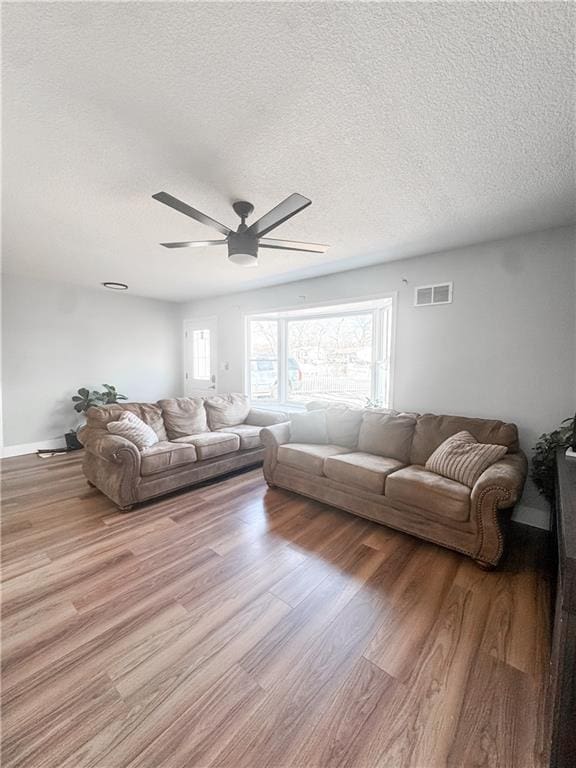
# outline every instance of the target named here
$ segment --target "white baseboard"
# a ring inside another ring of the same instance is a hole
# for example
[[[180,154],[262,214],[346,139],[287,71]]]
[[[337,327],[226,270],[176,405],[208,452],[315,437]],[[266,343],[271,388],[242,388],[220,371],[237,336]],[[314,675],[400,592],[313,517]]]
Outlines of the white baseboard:
[[[2,450],[2,457],[6,458],[35,453],[39,450],[45,449],[49,450],[59,448],[63,448],[66,446],[64,437],[60,437],[33,443],[8,446],[4,446]]]
[[[520,504],[515,507],[512,519],[517,522],[545,530],[550,530],[550,514],[549,510]]]

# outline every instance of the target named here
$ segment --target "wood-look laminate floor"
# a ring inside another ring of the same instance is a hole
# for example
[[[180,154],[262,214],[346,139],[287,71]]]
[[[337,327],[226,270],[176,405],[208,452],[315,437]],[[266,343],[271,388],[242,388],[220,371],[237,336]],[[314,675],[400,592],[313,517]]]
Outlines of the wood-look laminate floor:
[[[82,478],[79,454],[43,460],[30,456],[3,461],[3,768],[333,768],[541,767],[545,760],[545,684],[548,663],[549,595],[542,538],[518,525],[511,552],[500,571],[485,573],[464,557],[281,490],[268,490],[259,469],[166,498],[122,515]]]

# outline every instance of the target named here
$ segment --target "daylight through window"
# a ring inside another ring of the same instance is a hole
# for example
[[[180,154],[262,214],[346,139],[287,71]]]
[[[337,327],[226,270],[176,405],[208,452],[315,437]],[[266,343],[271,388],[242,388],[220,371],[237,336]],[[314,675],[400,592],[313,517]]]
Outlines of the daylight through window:
[[[389,405],[390,394],[391,318],[392,299],[386,299],[376,302],[364,302],[337,306],[309,308],[265,315],[252,315],[247,317],[247,389],[251,400],[278,403],[302,404],[315,399],[346,402],[363,406],[369,401],[385,406]]]

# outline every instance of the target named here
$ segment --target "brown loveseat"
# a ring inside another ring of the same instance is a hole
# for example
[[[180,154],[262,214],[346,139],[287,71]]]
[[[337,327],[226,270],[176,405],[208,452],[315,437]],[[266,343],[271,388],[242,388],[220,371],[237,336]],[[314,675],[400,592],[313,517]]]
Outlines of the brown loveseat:
[[[87,424],[79,431],[79,438],[85,448],[83,471],[88,481],[104,493],[123,510],[128,511],[136,503],[239,469],[260,464],[264,454],[260,436],[262,427],[286,420],[286,415],[251,408],[243,394],[207,398],[178,398],[161,400],[156,403],[129,403],[90,408],[87,412]],[[125,410],[134,413],[155,431],[159,442],[142,450],[126,438],[108,433],[107,424],[118,419]]]
[[[430,414],[420,415],[333,407],[326,409],[327,443],[292,442],[290,421],[263,429],[262,439],[265,446],[264,475],[269,485],[282,487],[466,554],[486,568],[499,563],[503,549],[503,539],[498,510],[511,508],[521,495],[527,471],[526,456],[519,450],[517,426],[499,421]],[[479,442],[504,445],[508,450],[504,457],[484,471],[472,488],[426,470],[424,466],[428,458],[445,439],[463,430],[470,432]]]

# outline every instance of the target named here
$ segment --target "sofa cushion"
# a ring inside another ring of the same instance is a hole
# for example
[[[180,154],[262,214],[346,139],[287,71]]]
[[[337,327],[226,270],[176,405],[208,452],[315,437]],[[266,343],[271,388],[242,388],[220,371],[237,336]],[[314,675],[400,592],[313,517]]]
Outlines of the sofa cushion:
[[[384,493],[386,479],[388,475],[404,466],[400,461],[364,452],[355,452],[340,455],[330,456],[324,461],[324,474],[329,478],[342,483],[360,487],[368,491],[380,494]]]
[[[106,429],[106,425],[112,421],[118,421],[123,412],[127,411],[133,413],[145,423],[149,425],[156,433],[159,441],[167,441],[167,436],[162,416],[162,412],[159,406],[149,403],[118,403],[102,406],[94,406],[88,409],[86,413],[87,421],[87,426],[91,428],[101,428]]]
[[[322,410],[312,411],[313,412],[297,413],[291,414],[290,421],[291,441],[297,443],[326,444],[328,440],[326,412]]]
[[[239,450],[240,440],[239,436],[235,434],[222,432],[207,432],[205,433],[178,438],[175,442],[179,444],[186,444],[194,446],[197,454],[198,460],[203,460],[234,452]]]
[[[262,427],[245,424],[241,424],[233,427],[229,427],[218,430],[218,432],[238,435],[240,442],[240,450],[245,450],[262,447],[262,443],[260,437]]]
[[[162,414],[168,438],[172,440],[189,435],[202,433],[208,431],[207,416],[203,398],[189,398],[177,398],[165,399],[158,401]]]
[[[475,437],[480,443],[505,445],[510,453],[519,451],[518,434],[516,425],[496,420],[481,419],[456,416],[427,414],[418,417],[415,429],[410,459],[411,464],[424,465],[433,452],[448,438],[461,431],[467,431]]]
[[[464,521],[469,518],[471,489],[462,484],[428,471],[423,466],[411,465],[389,475],[386,480],[385,495],[392,503],[398,502],[425,514],[431,513],[439,518],[448,518],[458,521]]]
[[[289,420],[288,416],[285,412],[279,411],[273,411],[265,409],[251,408],[246,418],[244,423],[250,426],[267,427],[279,423],[285,422]]]
[[[178,444],[173,442],[163,441],[144,449],[141,453],[141,472],[142,476],[146,476],[158,473],[169,469],[196,462],[197,456],[194,445]]]
[[[330,456],[349,452],[348,449],[336,445],[328,444],[321,444],[317,445],[305,443],[289,443],[281,445],[278,449],[278,462],[312,474],[323,476],[324,460]]]
[[[405,464],[409,464],[411,446],[416,420],[412,416],[405,414],[393,415],[376,411],[365,411],[360,428],[358,442],[358,451],[392,458]]]
[[[508,449],[504,446],[479,443],[468,431],[462,431],[444,441],[434,452],[426,462],[425,469],[443,476],[472,488],[482,473],[489,467],[504,456]]]
[[[205,400],[205,406],[207,411],[208,423],[211,430],[218,430],[230,426],[235,426],[244,422],[250,410],[248,399],[244,394],[231,394],[211,397]]]
[[[328,438],[329,442],[334,444],[343,446],[352,449],[356,449],[359,437],[359,433],[363,418],[364,411],[360,409],[356,409],[348,407],[333,406],[326,410]]]
[[[136,445],[137,448],[141,450],[154,445],[159,442],[156,432],[147,424],[134,414],[128,411],[124,411],[120,416],[118,421],[112,421],[107,423],[107,430],[110,434],[117,435],[125,438]]]

